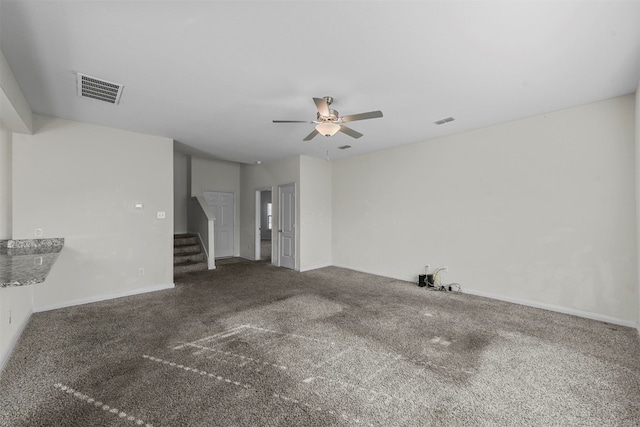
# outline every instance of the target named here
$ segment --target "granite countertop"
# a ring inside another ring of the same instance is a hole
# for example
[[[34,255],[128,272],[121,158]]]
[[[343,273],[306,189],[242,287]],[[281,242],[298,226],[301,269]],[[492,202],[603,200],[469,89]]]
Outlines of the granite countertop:
[[[52,239],[0,240],[0,288],[15,286],[24,286],[44,282],[48,274],[64,244],[64,238],[55,238]]]

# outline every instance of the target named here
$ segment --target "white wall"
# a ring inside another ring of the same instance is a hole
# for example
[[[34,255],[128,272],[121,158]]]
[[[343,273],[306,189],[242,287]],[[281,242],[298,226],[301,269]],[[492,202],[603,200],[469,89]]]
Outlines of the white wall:
[[[301,155],[300,163],[300,270],[304,271],[329,266],[332,262],[332,166],[331,162]]]
[[[33,308],[33,286],[25,286],[23,287],[16,287],[0,288],[0,370],[1,370],[21,332],[29,319]],[[0,120],[0,239],[8,239],[12,237],[12,222],[11,218],[12,204],[12,134]]]
[[[10,239],[12,231],[12,132],[0,121],[0,239]]]
[[[333,261],[336,265],[416,282],[425,265],[450,267],[443,280],[460,282],[465,289],[502,298],[558,307],[633,324],[638,317],[637,268],[634,174],[634,97],[629,95],[468,132],[334,162],[333,169]]]
[[[34,135],[13,135],[13,176],[14,194],[13,239],[33,238],[35,228],[42,228],[46,237],[65,237],[65,245],[45,282],[34,286],[34,306],[36,310],[68,305],[120,295],[173,286],[173,140],[49,117],[34,115]],[[166,219],[157,219],[156,211],[166,211]],[[134,210],[135,203],[143,203],[144,210]],[[139,268],[145,268],[145,274],[139,277]]]
[[[278,230],[279,204],[278,185],[296,183],[296,226],[300,220],[300,157],[295,156],[259,165],[241,165],[241,196],[240,241],[241,247],[240,256],[253,260],[255,256],[255,231],[256,217],[255,194],[256,190],[268,187],[273,187],[272,197],[274,222],[274,229]],[[300,241],[301,229],[297,226],[296,241],[296,269],[300,269]],[[278,233],[276,232],[272,241],[273,254],[277,254],[279,249]],[[278,256],[272,257],[272,263],[277,263]]]
[[[234,234],[234,256],[239,256],[241,252],[240,247],[240,193],[241,189],[240,180],[240,165],[239,163],[207,159],[191,156],[191,196],[203,196],[203,191],[234,192],[235,215]]]
[[[636,191],[635,195],[636,207],[636,247],[638,251],[638,255],[636,259],[637,271],[637,276],[638,280],[637,285],[638,301],[637,324],[637,328],[640,335],[640,81],[635,94],[635,160],[636,182]]]
[[[188,166],[189,156],[183,153],[178,152],[174,152],[173,163],[173,173],[174,205],[174,233],[177,234],[187,233],[187,215],[188,197],[189,193],[187,176],[188,174]]]

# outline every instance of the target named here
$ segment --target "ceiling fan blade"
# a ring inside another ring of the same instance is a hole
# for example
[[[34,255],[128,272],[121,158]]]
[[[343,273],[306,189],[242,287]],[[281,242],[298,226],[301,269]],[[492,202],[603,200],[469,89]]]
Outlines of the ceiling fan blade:
[[[318,131],[314,129],[308,136],[303,139],[303,141],[308,141],[314,138],[319,133]]]
[[[319,112],[321,116],[329,116],[330,112],[329,111],[329,107],[326,99],[322,98],[313,98],[314,101]]]
[[[380,111],[371,111],[373,112],[369,112],[352,115],[342,117],[341,120],[345,123],[360,120],[370,119],[383,117],[383,113]]]
[[[271,122],[276,123],[314,123],[310,121],[301,121],[283,120],[274,120]]]
[[[354,138],[359,138],[363,136],[364,135],[354,130],[343,125],[341,125],[339,131],[340,131]]]

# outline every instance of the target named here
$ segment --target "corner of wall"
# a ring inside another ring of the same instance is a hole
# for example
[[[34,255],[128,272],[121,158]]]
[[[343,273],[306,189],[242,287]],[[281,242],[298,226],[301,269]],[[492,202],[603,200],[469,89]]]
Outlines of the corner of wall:
[[[13,144],[12,139],[12,132],[0,121],[0,239],[10,239],[12,236],[12,219],[13,203],[12,196],[13,181],[12,177],[13,173],[12,148]]]
[[[14,333],[10,336],[10,340],[6,344],[6,349],[5,347],[3,342],[3,346],[4,352],[0,356],[0,375],[4,369],[16,346],[21,336],[29,322],[33,313],[29,313],[28,316],[24,317],[21,322],[16,329]]]
[[[300,156],[300,225],[299,229],[300,235],[300,271],[306,271],[331,265],[332,261],[332,222],[333,218],[332,207],[332,173],[331,162],[306,156]]]
[[[30,320],[33,312],[33,286],[14,287],[0,288],[0,318],[2,321],[0,324],[0,373],[8,361],[18,342],[23,332]],[[8,323],[5,319],[10,319]]]
[[[1,114],[0,119],[13,132],[29,134],[33,133],[33,122],[32,111],[22,92],[8,63],[2,51],[0,49],[0,110]]]
[[[636,279],[637,291],[637,329],[640,336],[640,82],[639,80],[635,96],[635,165],[636,191],[635,195],[636,201],[636,257],[637,275]]]

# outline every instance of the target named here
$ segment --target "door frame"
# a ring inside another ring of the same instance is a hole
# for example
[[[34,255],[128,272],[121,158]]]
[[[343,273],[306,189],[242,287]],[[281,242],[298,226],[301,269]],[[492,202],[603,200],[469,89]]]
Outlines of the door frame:
[[[261,219],[262,215],[261,208],[261,192],[266,191],[271,191],[272,197],[272,207],[273,205],[273,197],[274,191],[273,187],[261,187],[255,189],[255,218],[254,237],[255,235],[254,244],[254,260],[259,261],[261,258]],[[272,226],[271,233],[271,263],[274,264],[273,250],[274,246],[273,241],[274,243],[273,236],[274,229]]]
[[[293,223],[294,235],[293,243],[294,247],[294,265],[293,269],[297,271],[298,263],[298,229],[297,225],[298,221],[298,207],[297,186],[296,182],[278,185],[278,238],[277,266],[282,268],[281,255],[281,243],[282,215],[281,202],[282,204],[282,188],[291,186],[293,187],[294,201],[294,219]]]

